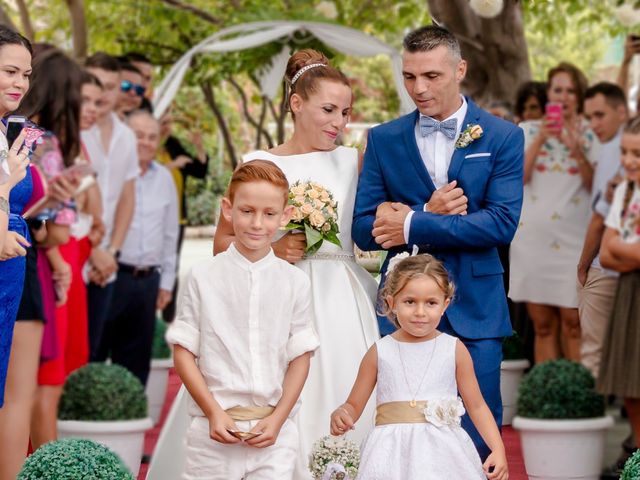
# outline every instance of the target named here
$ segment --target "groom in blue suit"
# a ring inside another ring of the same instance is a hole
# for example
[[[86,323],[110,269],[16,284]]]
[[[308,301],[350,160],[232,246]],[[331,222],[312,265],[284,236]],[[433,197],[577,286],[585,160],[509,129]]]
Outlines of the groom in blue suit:
[[[457,288],[456,296],[442,319],[439,329],[460,338],[470,351],[482,393],[499,426],[502,419],[500,384],[501,340],[512,333],[502,277],[503,270],[496,247],[511,243],[518,224],[522,201],[524,148],[523,133],[521,129],[486,112],[460,94],[460,85],[466,73],[466,63],[461,57],[459,44],[451,33],[439,26],[426,26],[408,34],[404,41],[403,72],[405,87],[418,108],[414,112],[372,129],[369,133],[363,168],[358,185],[352,231],[353,240],[363,250],[387,249],[387,261],[399,252],[410,251],[416,244],[422,253],[430,253],[444,262]],[[466,414],[462,424],[472,437],[483,461],[490,452]],[[389,334],[395,329],[386,318],[379,318],[381,334]],[[383,264],[383,281],[387,263]]]

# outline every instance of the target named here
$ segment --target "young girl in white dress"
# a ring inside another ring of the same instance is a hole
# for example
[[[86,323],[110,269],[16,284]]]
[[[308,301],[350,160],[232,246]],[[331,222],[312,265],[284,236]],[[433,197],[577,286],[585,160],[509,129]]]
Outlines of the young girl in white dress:
[[[349,398],[331,414],[331,434],[340,436],[352,429],[377,383],[377,405],[376,426],[362,446],[358,480],[441,480],[446,478],[470,480],[477,479],[507,480],[508,472],[504,447],[496,423],[480,392],[469,352],[459,340],[436,330],[442,315],[453,298],[454,288],[442,263],[428,254],[390,260],[386,284],[380,293],[382,313],[392,319],[398,328],[396,332],[377,341],[365,355]],[[466,408],[475,425],[492,452],[483,465],[470,438],[459,424]]]

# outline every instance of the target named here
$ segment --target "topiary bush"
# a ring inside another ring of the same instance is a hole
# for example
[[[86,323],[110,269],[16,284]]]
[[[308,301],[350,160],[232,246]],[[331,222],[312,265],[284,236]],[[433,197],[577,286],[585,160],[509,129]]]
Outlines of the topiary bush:
[[[534,366],[528,374],[523,378],[518,391],[517,414],[522,417],[544,419],[575,419],[601,417],[605,412],[605,406],[604,397],[595,392],[595,380],[589,371],[583,366],[575,362],[563,359],[550,361]]]
[[[637,450],[625,463],[623,471],[621,475],[620,480],[640,480],[640,450]]]
[[[134,477],[117,455],[106,447],[90,440],[70,438],[56,441],[45,444],[27,458],[16,480],[76,480],[80,479],[103,480],[134,480]]]
[[[522,339],[514,329],[512,335],[508,337],[504,337],[502,345],[503,360],[507,361],[510,360],[520,360],[525,358],[525,352],[524,343]]]
[[[171,350],[165,339],[167,327],[166,323],[162,320],[159,316],[156,320],[152,349],[152,359],[166,359],[171,358]]]
[[[59,409],[58,418],[64,420],[106,421],[141,419],[147,417],[147,401],[143,386],[136,376],[120,365],[99,363],[90,363],[70,374],[64,385]]]

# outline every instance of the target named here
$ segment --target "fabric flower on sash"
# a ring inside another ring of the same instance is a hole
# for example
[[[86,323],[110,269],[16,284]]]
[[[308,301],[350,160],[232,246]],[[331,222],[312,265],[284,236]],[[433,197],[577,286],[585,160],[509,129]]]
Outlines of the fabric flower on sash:
[[[450,397],[448,398],[442,398],[434,400],[429,400],[424,410],[424,414],[427,421],[437,427],[450,426],[460,426],[461,418],[465,413],[465,409],[462,400],[457,397]]]

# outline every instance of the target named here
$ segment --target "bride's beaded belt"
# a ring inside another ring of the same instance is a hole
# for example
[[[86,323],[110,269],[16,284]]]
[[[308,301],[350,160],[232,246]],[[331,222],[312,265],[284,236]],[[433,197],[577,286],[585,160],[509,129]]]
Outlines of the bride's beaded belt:
[[[336,253],[318,252],[308,256],[306,256],[302,259],[307,260],[329,260],[350,261],[355,261],[355,255],[347,253]]]
[[[245,407],[238,406],[227,409],[226,412],[234,421],[243,421],[260,420],[272,414],[275,408],[270,406],[264,407]]]

